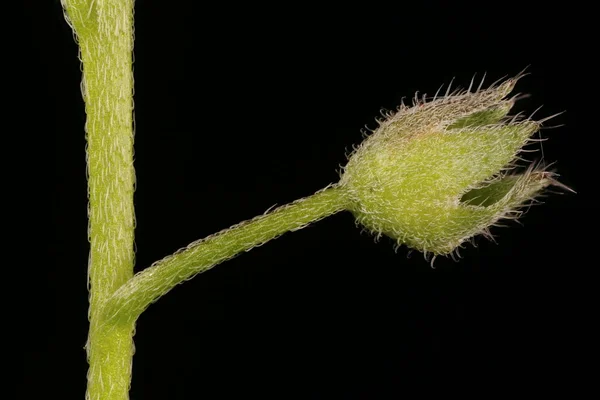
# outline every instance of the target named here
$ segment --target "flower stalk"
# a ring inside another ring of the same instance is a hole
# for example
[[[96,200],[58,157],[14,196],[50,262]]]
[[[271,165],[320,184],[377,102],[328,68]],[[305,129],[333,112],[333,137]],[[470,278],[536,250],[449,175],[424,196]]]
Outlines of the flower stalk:
[[[335,184],[310,196],[275,209],[253,219],[241,223],[189,245],[185,248],[145,269],[116,290],[104,307],[103,317],[111,324],[118,325],[122,324],[129,325],[151,304],[178,284],[190,279],[197,274],[205,271],[241,253],[263,244],[285,233],[301,229],[311,223],[348,208],[349,203],[344,191]]]

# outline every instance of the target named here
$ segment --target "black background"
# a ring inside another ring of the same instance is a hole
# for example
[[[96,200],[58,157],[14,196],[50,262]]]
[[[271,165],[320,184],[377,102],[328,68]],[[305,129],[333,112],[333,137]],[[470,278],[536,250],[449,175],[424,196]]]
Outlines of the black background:
[[[357,228],[350,213],[339,214],[246,253],[178,287],[142,314],[137,327],[131,399],[235,398],[239,397],[381,399],[440,391],[445,395],[473,393],[484,398],[499,392],[549,394],[575,390],[588,380],[578,365],[588,361],[582,342],[581,309],[590,294],[584,288],[591,255],[582,245],[586,169],[580,156],[586,131],[581,123],[578,89],[587,79],[579,69],[592,49],[578,19],[591,10],[547,4],[542,7],[495,2],[465,3],[445,1],[390,6],[259,5],[213,4],[189,0],[173,2],[137,0],[135,50],[137,271],[193,241],[263,212],[269,207],[309,195],[337,179],[347,151],[360,142],[363,125],[373,128],[381,107],[392,109],[417,91],[431,94],[455,77],[455,84],[464,87],[487,72],[486,83],[529,69],[516,91],[532,94],[515,108],[542,117],[566,111],[545,125],[558,127],[542,131],[545,161],[554,162],[563,182],[580,193],[548,196],[517,224],[495,229],[498,245],[482,239],[462,252],[463,260],[437,259],[434,270],[416,252],[408,259],[406,247],[395,253],[390,239],[377,242]],[[51,263],[33,264],[23,332],[27,341],[18,398],[83,398],[87,365],[83,349],[87,328],[87,242],[84,119],[77,48],[57,0],[26,2],[22,71],[36,96],[24,102],[25,108],[43,104],[44,118],[30,118],[30,128],[49,138],[55,171],[46,166],[43,173],[52,183],[52,222],[54,240],[47,244]]]

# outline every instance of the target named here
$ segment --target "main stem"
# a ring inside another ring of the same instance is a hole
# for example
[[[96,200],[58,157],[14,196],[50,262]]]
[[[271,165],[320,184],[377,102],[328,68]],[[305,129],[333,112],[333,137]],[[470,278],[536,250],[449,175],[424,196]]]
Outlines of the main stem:
[[[86,347],[89,365],[86,399],[95,400],[119,400],[128,399],[133,351],[133,323],[121,325],[106,329],[101,312],[103,305],[113,293],[133,276],[134,254],[134,212],[133,199],[135,175],[133,167],[133,86],[132,63],[133,41],[133,0],[63,0],[67,18],[77,35],[83,67],[82,87],[87,113],[86,127],[89,206],[89,229],[90,251],[88,268],[90,329]]]

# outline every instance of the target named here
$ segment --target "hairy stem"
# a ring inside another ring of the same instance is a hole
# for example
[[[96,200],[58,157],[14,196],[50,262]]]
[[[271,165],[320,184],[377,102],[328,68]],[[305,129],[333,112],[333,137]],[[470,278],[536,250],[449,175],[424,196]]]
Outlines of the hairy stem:
[[[300,229],[310,223],[347,208],[348,204],[344,189],[337,186],[332,186],[311,196],[281,207],[251,220],[243,222],[228,229],[191,244],[186,248],[158,262],[139,273],[118,289],[105,305],[104,316],[111,324],[130,326],[146,307],[177,285],[244,251],[247,251],[279,236],[286,232]]]
[[[89,362],[87,399],[118,400],[127,399],[130,382],[133,347],[132,333],[134,325],[122,325],[108,332],[103,327],[101,311],[103,305],[113,292],[132,277],[134,261],[134,213],[133,198],[135,175],[133,167],[133,86],[132,63],[133,39],[133,0],[62,0],[66,15],[77,36],[83,68],[82,90],[87,114],[86,127],[89,209],[89,228],[90,251],[88,269],[90,307],[89,311],[90,329],[86,348]]]
[[[77,35],[83,67],[82,89],[87,112],[86,129],[88,177],[90,254],[88,267],[90,300],[89,316],[90,328],[86,347],[89,365],[86,400],[128,400],[131,378],[135,321],[145,308],[178,284],[236,255],[277,237],[286,232],[299,229],[310,223],[347,208],[348,202],[344,189],[334,186],[194,243],[183,250],[155,264],[133,277],[134,253],[134,213],[133,198],[135,175],[133,167],[133,87],[132,64],[133,38],[133,0],[62,0],[67,20]]]

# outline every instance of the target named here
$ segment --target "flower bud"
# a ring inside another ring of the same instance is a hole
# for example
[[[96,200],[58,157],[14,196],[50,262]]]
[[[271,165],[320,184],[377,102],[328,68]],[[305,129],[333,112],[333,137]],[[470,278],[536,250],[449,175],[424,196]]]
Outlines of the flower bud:
[[[488,228],[501,219],[519,216],[518,209],[554,181],[551,173],[533,168],[519,175],[508,175],[507,171],[513,168],[517,154],[540,127],[540,123],[527,119],[522,120],[506,117],[515,100],[506,98],[517,82],[518,77],[485,90],[457,93],[427,102],[418,102],[412,107],[401,106],[398,112],[388,117],[353,153],[343,171],[340,182],[351,202],[350,210],[362,225],[378,236],[384,234],[412,248],[437,255],[449,254],[464,242],[478,234],[489,235]]]

